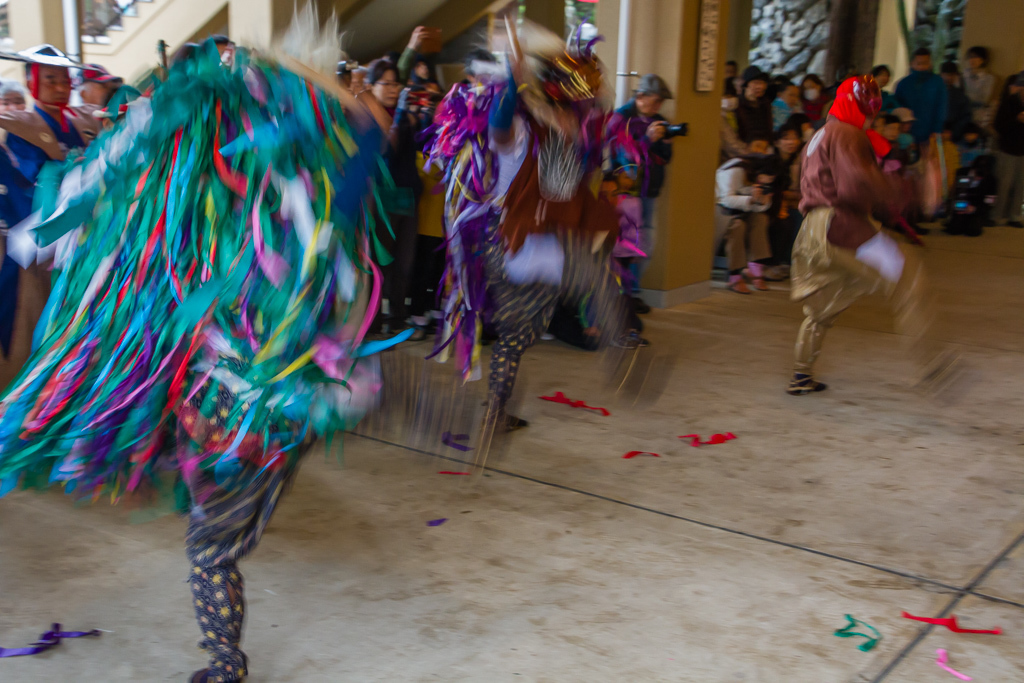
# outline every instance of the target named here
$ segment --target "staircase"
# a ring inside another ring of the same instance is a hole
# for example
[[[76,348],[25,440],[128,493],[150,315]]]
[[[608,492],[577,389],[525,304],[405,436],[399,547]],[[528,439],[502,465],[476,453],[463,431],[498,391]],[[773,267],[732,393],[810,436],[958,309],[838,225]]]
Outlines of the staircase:
[[[85,6],[82,30],[82,62],[102,64],[110,73],[123,77],[130,82],[143,75],[158,64],[157,44],[163,39],[172,51],[184,43],[211,32],[227,32],[227,0],[94,0]]]

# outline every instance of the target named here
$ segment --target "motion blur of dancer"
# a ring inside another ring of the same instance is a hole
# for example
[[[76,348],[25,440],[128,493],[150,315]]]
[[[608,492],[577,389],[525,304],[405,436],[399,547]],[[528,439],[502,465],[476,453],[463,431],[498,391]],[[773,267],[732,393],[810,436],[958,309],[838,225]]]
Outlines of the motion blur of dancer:
[[[567,48],[556,36],[527,24],[521,46],[514,31],[510,30],[511,53],[506,64],[496,69],[474,68],[476,85],[457,85],[438,109],[436,135],[431,144],[431,163],[446,170],[448,267],[446,275],[446,334],[437,341],[444,354],[452,344],[465,378],[478,377],[479,337],[486,320],[499,335],[492,349],[489,384],[495,422],[502,429],[526,427],[526,421],[505,412],[524,353],[548,327],[559,300],[578,301],[588,296],[603,338],[608,341],[621,334],[623,309],[618,284],[610,268],[610,255],[618,230],[618,219],[611,205],[595,196],[588,185],[600,162],[608,104],[602,85],[602,68],[592,51],[593,44],[572,37]]]
[[[840,314],[862,296],[879,291],[891,296],[898,330],[912,340],[920,340],[929,322],[923,272],[872,216],[889,214],[899,201],[875,160],[875,153],[864,126],[881,111],[881,89],[870,75],[848,78],[840,86],[824,127],[808,143],[803,164],[800,211],[806,216],[793,248],[791,299],[801,302],[806,317],[800,328],[795,349],[795,368],[787,392],[798,396],[823,391],[828,387],[814,378],[814,367],[826,333]],[[949,369],[948,357],[924,358],[923,345],[915,349],[926,370],[922,379],[939,381]]]
[[[360,106],[336,84],[337,28],[333,21],[321,31],[309,5],[274,51],[235,49],[226,61],[212,39],[181,57],[149,98],[127,105],[124,119],[102,134],[82,159],[68,163],[58,195],[41,200],[51,211],[35,232],[38,240],[52,240],[83,222],[79,247],[56,282],[36,352],[0,403],[0,496],[19,486],[41,488],[57,483],[79,498],[148,501],[171,496],[189,519],[186,541],[191,599],[209,664],[191,676],[192,683],[224,683],[244,680],[249,662],[240,645],[245,614],[244,585],[237,563],[253,550],[314,439],[351,427],[369,408],[380,381],[362,342],[377,310],[380,282],[371,256],[374,228],[369,222],[384,135]]]

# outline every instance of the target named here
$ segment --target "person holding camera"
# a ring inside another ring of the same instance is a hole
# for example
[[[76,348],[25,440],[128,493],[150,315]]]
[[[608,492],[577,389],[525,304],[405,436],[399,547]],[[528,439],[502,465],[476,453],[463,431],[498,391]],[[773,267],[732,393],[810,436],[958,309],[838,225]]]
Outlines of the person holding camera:
[[[382,58],[371,64],[365,79],[371,88],[359,96],[360,101],[366,102],[378,116],[378,121],[385,129],[388,144],[384,156],[388,170],[398,190],[387,210],[391,231],[381,226],[377,232],[386,251],[394,260],[381,267],[383,278],[383,298],[387,303],[374,327],[394,333],[405,328],[409,312],[406,305],[412,276],[419,224],[418,207],[423,188],[417,164],[417,154],[421,147],[417,137],[425,122],[421,110],[424,104],[418,93],[409,88],[404,88],[399,78],[398,66]],[[425,335],[424,331],[418,329],[413,338],[422,339]]]
[[[634,293],[639,292],[639,280],[648,262],[654,243],[654,216],[656,203],[664,183],[666,165],[672,160],[671,138],[687,133],[687,124],[671,125],[659,112],[665,101],[674,98],[664,79],[655,74],[648,74],[642,77],[632,99],[616,111],[609,121],[606,136],[609,141],[609,156],[612,170],[631,167],[636,169],[637,181],[636,187],[643,205],[643,220],[641,234],[641,249],[649,257],[637,260],[634,273]],[[647,313],[651,308],[636,297],[635,302],[638,312]]]
[[[729,160],[716,171],[716,244],[725,239],[729,273],[729,290],[742,294],[751,294],[744,275],[746,271],[755,289],[768,290],[764,278],[764,262],[772,256],[768,235],[769,219],[768,212],[773,202],[773,189],[778,171],[777,157],[767,154],[768,145],[766,140],[752,140],[751,152],[743,157]]]

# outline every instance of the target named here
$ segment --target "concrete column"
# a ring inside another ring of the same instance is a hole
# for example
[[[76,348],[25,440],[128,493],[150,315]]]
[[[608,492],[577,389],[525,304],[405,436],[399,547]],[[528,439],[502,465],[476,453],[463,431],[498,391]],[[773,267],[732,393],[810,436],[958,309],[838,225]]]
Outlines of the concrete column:
[[[874,56],[873,61],[875,65],[883,64],[888,65],[892,74],[892,79],[889,90],[893,89],[897,80],[907,74],[909,70],[908,51],[899,21],[897,0],[880,0],[878,7],[877,26],[877,32],[875,37]],[[916,0],[906,0],[907,23],[913,25]]]
[[[656,219],[656,240],[651,262],[642,283],[646,299],[654,306],[665,307],[700,298],[709,294],[714,227],[714,177],[718,164],[721,91],[699,93],[694,90],[697,62],[700,0],[633,0],[630,21],[631,39],[627,71],[658,74],[669,84],[675,98],[665,103],[661,113],[672,122],[690,123],[690,136],[673,140],[674,160],[667,168],[666,183],[659,198]],[[609,69],[614,69],[620,36],[619,0],[601,0],[597,7],[596,24],[606,41],[597,45],[597,54]],[[719,0],[720,17],[717,68],[717,81],[724,79],[723,70],[727,55],[731,0]],[[629,90],[635,87],[636,79],[629,79]]]
[[[17,51],[48,42],[61,50],[65,48],[62,0],[14,0],[7,5],[13,50]],[[1,61],[0,66],[0,77],[23,81],[24,77],[24,69],[21,64],[11,61]]]
[[[65,48],[62,0],[16,0],[8,3],[8,11],[11,34],[15,50],[20,50],[47,42],[63,50]]]
[[[726,60],[736,60],[741,71],[749,64],[750,40],[750,33],[753,11],[753,0],[732,0],[729,21],[723,24],[727,42]]]
[[[653,305],[664,307],[700,298],[709,294],[714,229],[715,175],[719,158],[720,91],[696,92],[695,84],[698,49],[700,0],[667,0],[659,5],[665,9],[661,16],[668,25],[667,32],[679,36],[671,49],[664,49],[664,41],[659,42],[662,63],[673,67],[673,78],[665,77],[673,87],[675,97],[673,114],[665,114],[674,121],[687,121],[690,125],[689,136],[673,140],[674,160],[670,165],[660,200],[656,243],[649,268],[642,283],[647,292],[645,296]],[[717,61],[717,81],[722,81],[724,63],[727,58],[727,29],[730,19],[730,0],[719,0],[720,22]],[[680,5],[681,16],[672,14],[669,10]]]

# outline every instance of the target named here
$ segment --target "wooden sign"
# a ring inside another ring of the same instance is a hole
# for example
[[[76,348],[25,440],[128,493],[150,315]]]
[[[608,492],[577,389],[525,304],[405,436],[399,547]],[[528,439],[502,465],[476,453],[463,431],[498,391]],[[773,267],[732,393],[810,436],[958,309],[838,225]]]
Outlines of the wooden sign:
[[[719,0],[701,0],[698,46],[698,53],[695,88],[698,92],[707,92],[715,90],[718,86],[716,74],[720,21]]]

